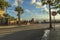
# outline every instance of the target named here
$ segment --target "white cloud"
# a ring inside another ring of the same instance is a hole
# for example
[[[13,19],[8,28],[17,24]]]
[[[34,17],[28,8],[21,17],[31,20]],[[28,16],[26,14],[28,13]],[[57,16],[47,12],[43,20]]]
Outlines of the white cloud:
[[[17,6],[18,6],[18,0],[15,0],[14,5]],[[23,3],[23,0],[19,0],[20,4]]]
[[[49,12],[49,10],[46,6],[45,4],[43,7],[46,12]]]
[[[35,4],[36,8],[38,8],[42,7],[42,3],[40,2],[36,2]]]
[[[37,0],[31,0],[31,4],[34,4],[36,1]]]
[[[59,10],[59,8],[57,9],[51,9],[51,11],[55,11]]]
[[[32,4],[36,6],[36,8],[43,8],[47,13],[48,11],[48,10],[46,6],[47,5],[42,6],[41,0],[36,1],[38,0],[33,1],[33,0],[32,1]]]
[[[28,9],[25,9],[25,12],[30,13],[28,12],[32,12]]]
[[[31,4],[33,4],[37,7],[35,8],[40,8],[40,6],[42,6],[41,0],[31,0]]]
[[[47,5],[42,6],[41,0],[36,1],[38,0],[31,0],[31,3],[37,7],[35,8],[42,8],[48,13],[49,13],[49,9],[46,7]],[[57,11],[57,9],[51,9],[51,11]]]

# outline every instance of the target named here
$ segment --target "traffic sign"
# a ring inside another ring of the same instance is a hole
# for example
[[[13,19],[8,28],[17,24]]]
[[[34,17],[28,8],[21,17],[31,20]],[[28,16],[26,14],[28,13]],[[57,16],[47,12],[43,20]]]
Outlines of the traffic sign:
[[[57,12],[53,11],[52,14],[52,16],[56,16],[57,14]]]

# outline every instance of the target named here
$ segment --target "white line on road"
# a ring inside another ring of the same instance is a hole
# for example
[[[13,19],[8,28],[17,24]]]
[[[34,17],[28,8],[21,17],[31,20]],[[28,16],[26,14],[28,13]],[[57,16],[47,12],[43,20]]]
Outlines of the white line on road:
[[[47,40],[47,38],[50,32],[50,30],[46,30],[43,32],[45,32],[41,40]]]

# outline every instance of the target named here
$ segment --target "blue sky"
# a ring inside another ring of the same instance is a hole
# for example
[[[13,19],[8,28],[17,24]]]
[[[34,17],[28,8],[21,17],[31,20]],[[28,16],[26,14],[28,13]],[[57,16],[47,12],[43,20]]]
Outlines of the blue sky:
[[[49,19],[48,10],[48,5],[43,5],[45,6],[39,5],[42,3],[38,0],[20,0],[20,5],[24,10],[24,12],[21,16],[22,19],[25,20],[32,20],[30,19],[34,18],[38,20],[40,20]],[[12,6],[8,8],[8,11],[9,15],[14,16],[16,19],[17,17],[17,12],[14,11],[15,7],[19,4],[17,4],[17,0],[8,0],[8,1],[11,5]],[[58,19],[60,16],[55,17]]]

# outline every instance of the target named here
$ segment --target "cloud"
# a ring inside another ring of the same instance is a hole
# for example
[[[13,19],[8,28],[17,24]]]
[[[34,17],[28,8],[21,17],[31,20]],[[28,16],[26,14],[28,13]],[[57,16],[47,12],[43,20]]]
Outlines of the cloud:
[[[32,0],[31,3],[37,7],[35,8],[43,8],[47,13],[48,11],[48,9],[45,4],[43,7],[42,4],[41,0],[33,0],[35,1]]]
[[[45,11],[49,13],[49,10],[46,6],[45,4],[43,7]]]
[[[36,2],[35,4],[36,8],[38,8],[42,7],[42,3],[40,2]]]
[[[59,8],[57,9],[51,9],[51,11],[56,11],[56,13],[58,9],[59,10]]]
[[[14,5],[17,6],[18,6],[18,0],[15,0]],[[19,1],[21,5],[24,1],[23,0],[19,0]]]
[[[31,0],[31,4],[34,4],[36,1],[37,0]]]
[[[28,9],[25,9],[24,13],[25,12],[29,13],[32,12]]]
[[[33,4],[37,7],[35,8],[41,8],[39,7],[43,5],[42,4],[40,0],[36,1],[38,0],[31,0],[31,4]]]

